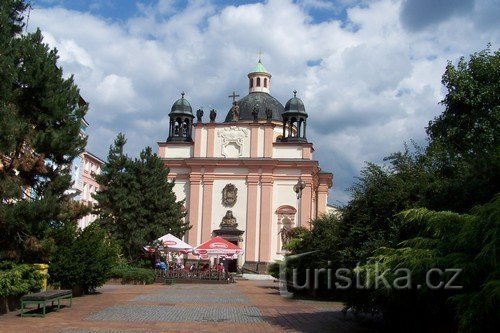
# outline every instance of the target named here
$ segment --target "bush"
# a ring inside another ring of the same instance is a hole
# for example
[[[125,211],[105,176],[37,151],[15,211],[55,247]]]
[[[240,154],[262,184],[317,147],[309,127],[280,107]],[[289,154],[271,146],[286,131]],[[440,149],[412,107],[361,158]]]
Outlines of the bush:
[[[275,278],[275,279],[279,279],[280,277],[279,275],[280,271],[280,267],[281,261],[276,261],[278,262],[274,262],[268,265],[267,270],[268,274]]]
[[[32,292],[37,292],[41,289],[42,285],[43,276],[37,272],[37,271],[32,265],[24,264],[17,265],[17,264],[10,262],[2,262],[0,265],[0,297],[17,296],[26,294]]]
[[[114,243],[98,225],[92,224],[82,231],[78,231],[75,239],[73,243],[67,247],[59,249],[55,255],[52,263],[49,268],[50,278],[51,283],[59,283],[64,288],[82,287],[84,293],[89,293],[105,283],[110,276],[111,268],[115,266],[118,258],[118,248]]]
[[[125,264],[121,264],[116,266],[112,268],[110,273],[110,277],[114,278],[121,279],[123,283],[137,283],[150,284],[154,282],[156,278],[156,275],[154,271],[150,269],[141,268]]]
[[[31,265],[23,264],[18,265],[8,261],[0,263],[0,314],[1,314],[11,311],[15,311],[19,306],[19,299],[21,295],[39,291],[42,286],[43,275],[39,274],[35,268]]]

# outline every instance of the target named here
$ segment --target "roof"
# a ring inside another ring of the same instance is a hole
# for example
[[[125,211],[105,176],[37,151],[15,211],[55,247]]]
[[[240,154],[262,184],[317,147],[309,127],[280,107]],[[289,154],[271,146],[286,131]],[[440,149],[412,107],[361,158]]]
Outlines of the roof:
[[[261,60],[259,60],[257,64],[254,67],[251,72],[252,73],[268,73],[268,72],[265,68],[261,62]]]
[[[189,102],[184,98],[184,94],[182,94],[182,98],[177,100],[172,106],[171,111],[169,115],[186,115],[192,117],[194,117],[192,112],[192,108]]]
[[[303,103],[302,100],[294,96],[286,103],[285,107],[285,111],[286,113],[295,114],[302,114],[306,116],[307,118],[307,114]]]
[[[256,106],[258,109],[258,120],[267,120],[266,112],[266,108],[272,109],[272,120],[282,122],[282,115],[284,108],[282,104],[272,96],[270,94],[263,92],[252,92],[238,101],[239,109],[239,121],[253,121],[253,117],[252,112]],[[231,109],[226,116],[225,122],[231,122],[232,118]]]

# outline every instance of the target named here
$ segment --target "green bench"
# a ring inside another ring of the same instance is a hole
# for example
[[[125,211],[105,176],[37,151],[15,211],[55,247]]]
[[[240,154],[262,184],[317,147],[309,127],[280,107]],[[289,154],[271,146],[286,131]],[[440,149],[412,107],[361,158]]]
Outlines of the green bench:
[[[46,304],[51,301],[51,306],[54,307],[54,302],[58,301],[57,302],[57,310],[59,310],[61,301],[65,299],[69,300],[69,307],[73,306],[72,305],[72,290],[55,290],[51,291],[47,291],[41,292],[25,295],[21,297],[21,317],[25,316],[36,317],[34,316],[44,317],[46,313]],[[31,304],[37,304],[39,310],[42,304],[42,313],[25,313],[25,305],[29,305]]]

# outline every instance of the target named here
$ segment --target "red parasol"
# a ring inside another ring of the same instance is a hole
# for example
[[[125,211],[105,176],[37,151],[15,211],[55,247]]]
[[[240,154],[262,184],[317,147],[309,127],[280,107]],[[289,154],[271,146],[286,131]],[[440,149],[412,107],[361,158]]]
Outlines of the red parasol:
[[[193,253],[198,255],[219,256],[223,255],[227,256],[231,256],[243,253],[244,252],[242,249],[219,236],[217,236],[195,247]]]

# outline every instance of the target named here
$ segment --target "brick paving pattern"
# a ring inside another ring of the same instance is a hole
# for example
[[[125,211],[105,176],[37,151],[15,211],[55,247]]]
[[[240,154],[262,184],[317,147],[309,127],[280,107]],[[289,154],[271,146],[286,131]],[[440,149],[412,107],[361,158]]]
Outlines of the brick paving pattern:
[[[244,323],[259,323],[264,322],[260,312],[256,307],[242,307],[238,308],[222,307],[181,307],[175,306],[171,307],[159,306],[153,306],[136,305],[132,306],[119,306],[107,308],[100,312],[85,319],[92,321],[98,320],[107,321],[127,321],[150,322],[221,322]]]
[[[73,298],[73,307],[63,306],[60,311],[49,311],[45,318],[27,317],[19,317],[19,311],[0,315],[0,332],[59,333],[119,333],[200,332],[305,332],[367,333],[369,331],[359,326],[350,318],[346,319],[342,314],[342,303],[306,301],[284,298],[279,295],[277,284],[271,281],[239,281],[234,284],[224,285],[180,284],[168,285],[106,285],[100,289],[98,294]]]

